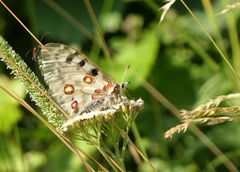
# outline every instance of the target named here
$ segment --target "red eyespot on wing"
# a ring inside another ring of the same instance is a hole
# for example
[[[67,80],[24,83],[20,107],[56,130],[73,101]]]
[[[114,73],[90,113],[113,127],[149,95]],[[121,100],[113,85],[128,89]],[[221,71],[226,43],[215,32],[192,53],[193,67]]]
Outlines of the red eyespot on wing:
[[[111,85],[113,84],[109,83],[103,87],[103,90],[106,91],[113,86]]]
[[[75,111],[79,110],[78,109],[78,102],[77,101],[73,101],[71,104],[71,108]]]
[[[88,75],[84,77],[83,80],[85,83],[90,84],[95,80],[90,76],[89,77]]]
[[[101,94],[95,94],[93,95],[92,96],[92,100],[97,100],[105,96]]]
[[[65,85],[64,90],[65,94],[69,94],[67,95],[73,94],[74,90],[74,86],[70,84],[66,84],[68,85]]]
[[[101,89],[97,89],[93,92],[97,93],[101,93],[103,91]]]

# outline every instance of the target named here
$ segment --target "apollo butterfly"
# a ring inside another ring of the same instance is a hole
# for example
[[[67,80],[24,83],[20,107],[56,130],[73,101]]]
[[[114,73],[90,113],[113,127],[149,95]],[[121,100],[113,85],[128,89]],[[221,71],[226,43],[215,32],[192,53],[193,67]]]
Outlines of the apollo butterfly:
[[[84,54],[66,45],[57,43],[47,43],[43,48],[39,48],[38,55],[38,59],[41,71],[45,81],[49,88],[49,93],[56,102],[73,118],[64,125],[62,129],[67,130],[69,126],[78,121],[83,121],[100,116],[105,117],[109,114],[113,114],[118,111],[122,103],[126,103],[129,104],[129,100],[125,97],[122,94],[129,82],[116,83],[114,79],[110,75],[103,71]]]

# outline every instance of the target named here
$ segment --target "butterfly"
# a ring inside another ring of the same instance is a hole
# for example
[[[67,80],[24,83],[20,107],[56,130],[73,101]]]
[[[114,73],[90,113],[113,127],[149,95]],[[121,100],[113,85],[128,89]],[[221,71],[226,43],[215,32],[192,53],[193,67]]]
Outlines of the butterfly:
[[[63,110],[67,112],[73,118],[77,117],[83,120],[93,118],[97,116],[97,114],[101,115],[101,112],[105,112],[110,109],[119,104],[123,101],[122,95],[129,82],[116,83],[112,76],[111,76],[102,70],[84,54],[66,45],[58,43],[49,43],[41,47],[38,51],[38,61],[40,66],[41,72],[43,76],[45,81],[49,88],[49,93],[54,100],[61,106]],[[125,102],[127,100],[124,98]]]

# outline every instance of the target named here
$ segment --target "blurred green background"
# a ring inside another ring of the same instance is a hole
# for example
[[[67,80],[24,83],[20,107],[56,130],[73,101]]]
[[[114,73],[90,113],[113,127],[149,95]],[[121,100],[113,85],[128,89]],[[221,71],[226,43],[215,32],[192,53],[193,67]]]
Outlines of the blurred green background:
[[[239,91],[239,86],[236,78],[226,65],[216,49],[180,1],[176,2],[167,14],[163,22],[159,24],[161,12],[160,7],[164,5],[163,1],[143,0],[131,0],[119,1],[113,0],[97,1],[90,1],[108,47],[112,55],[112,61],[116,67],[111,67],[108,62],[102,46],[97,43],[96,25],[94,25],[89,14],[84,1],[72,0],[64,1],[58,0],[54,1],[40,0],[10,0],[5,2],[29,29],[40,39],[42,43],[55,42],[64,43],[79,48],[105,70],[120,81],[127,65],[132,65],[124,80],[131,82],[128,93],[131,98],[142,98],[145,102],[145,108],[139,113],[136,123],[140,133],[143,146],[157,171],[191,172],[204,171],[229,171],[220,157],[215,156],[192,132],[188,131],[184,134],[178,134],[170,140],[164,139],[164,131],[180,123],[178,119],[151,94],[144,84],[144,80],[148,81],[178,109],[190,109],[216,96]],[[0,90],[0,171],[78,171],[85,170],[80,160],[73,155],[61,141],[56,138],[45,126],[5,93]],[[237,72],[240,66],[239,35],[240,28],[239,9],[235,9],[224,15],[218,15],[227,5],[236,2],[228,0],[214,1],[186,1],[189,7],[193,11],[224,53]],[[37,64],[32,58],[31,50],[38,44],[9,13],[4,7],[0,4],[0,33],[38,76],[42,79]],[[236,167],[240,169],[240,141],[239,137],[240,127],[239,123],[226,123],[215,126],[209,127],[200,126],[205,134],[233,163]],[[24,94],[24,88],[11,74],[4,64],[0,62],[0,78],[21,97],[25,99],[34,109],[39,110],[30,99],[28,94]],[[137,165],[131,155],[127,152],[125,162],[128,170],[135,171],[149,171],[148,166],[145,161]],[[100,154],[95,150],[81,143],[81,148],[87,151],[104,165]],[[136,140],[130,131],[131,140]],[[80,25],[87,29],[83,32]],[[54,3],[60,6],[61,10],[57,7]]]

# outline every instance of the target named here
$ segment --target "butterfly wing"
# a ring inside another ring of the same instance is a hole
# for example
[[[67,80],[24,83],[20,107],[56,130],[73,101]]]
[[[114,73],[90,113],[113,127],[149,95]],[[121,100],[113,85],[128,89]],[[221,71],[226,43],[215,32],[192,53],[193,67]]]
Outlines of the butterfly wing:
[[[72,116],[75,116],[82,113],[83,111],[90,103],[110,94],[114,88],[115,82],[111,76],[106,74],[93,63],[87,56],[80,52],[66,45],[57,43],[49,43],[44,46],[45,47],[40,49],[39,60],[40,68],[43,75],[45,81],[49,87],[49,93],[62,108],[68,113]]]

